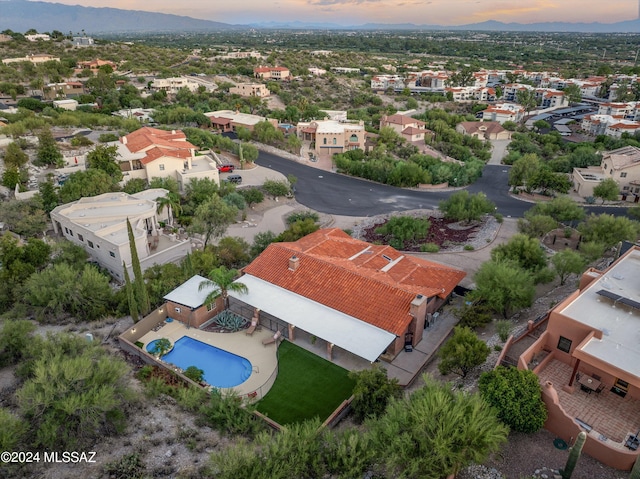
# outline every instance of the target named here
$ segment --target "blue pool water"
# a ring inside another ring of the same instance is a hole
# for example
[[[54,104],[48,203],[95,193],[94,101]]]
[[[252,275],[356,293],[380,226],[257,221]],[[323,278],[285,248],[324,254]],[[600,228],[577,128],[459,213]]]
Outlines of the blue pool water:
[[[163,360],[185,370],[190,366],[195,366],[204,371],[204,381],[212,386],[220,388],[227,388],[236,386],[247,380],[252,372],[252,365],[247,359],[209,345],[189,337],[184,336],[175,343],[172,351],[163,356]]]

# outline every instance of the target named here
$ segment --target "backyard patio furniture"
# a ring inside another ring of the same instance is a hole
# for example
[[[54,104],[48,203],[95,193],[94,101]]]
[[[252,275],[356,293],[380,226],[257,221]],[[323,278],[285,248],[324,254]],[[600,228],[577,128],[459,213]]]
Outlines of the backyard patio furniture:
[[[255,318],[254,318],[251,323],[250,327],[245,331],[245,334],[251,336],[255,331],[258,326],[258,320]]]
[[[640,431],[634,435],[630,435],[628,439],[626,440],[625,447],[633,451],[637,450],[640,445]]]
[[[262,340],[262,344],[266,346],[267,345],[275,343],[279,341],[282,333],[278,331],[271,337],[269,337]]]

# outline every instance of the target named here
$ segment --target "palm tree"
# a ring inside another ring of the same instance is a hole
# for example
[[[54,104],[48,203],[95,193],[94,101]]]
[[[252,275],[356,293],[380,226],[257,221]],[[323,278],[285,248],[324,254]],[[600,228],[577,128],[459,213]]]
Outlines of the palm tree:
[[[209,279],[202,281],[199,286],[199,291],[204,289],[213,287],[213,290],[209,294],[205,300],[205,304],[209,304],[215,302],[219,296],[223,298],[225,310],[228,307],[228,291],[236,292],[240,294],[244,294],[248,293],[248,289],[246,285],[240,282],[234,282],[234,279],[239,276],[239,271],[235,269],[227,269],[224,265],[212,270],[208,275]]]
[[[170,192],[165,196],[156,198],[157,208],[157,213],[160,213],[165,207],[168,208],[168,222],[169,226],[173,226],[173,212],[179,215],[181,211],[180,198],[176,193]]]

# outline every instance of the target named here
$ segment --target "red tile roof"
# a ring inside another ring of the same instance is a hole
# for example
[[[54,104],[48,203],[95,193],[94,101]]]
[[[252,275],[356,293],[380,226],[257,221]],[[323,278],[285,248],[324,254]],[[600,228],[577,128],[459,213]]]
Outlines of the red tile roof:
[[[246,273],[337,310],[397,335],[403,335],[412,318],[409,314],[410,305],[417,295],[447,297],[465,275],[462,271],[401,253],[390,246],[376,245],[354,239],[338,228],[320,230],[295,242],[271,244],[260,256],[244,269]],[[294,255],[300,259],[296,271],[289,270],[289,259]]]
[[[186,140],[186,136],[181,130],[167,131],[149,127],[143,127],[120,139],[132,153],[143,151],[147,154],[141,161],[144,165],[162,156],[185,159],[192,156],[192,150],[199,149]]]

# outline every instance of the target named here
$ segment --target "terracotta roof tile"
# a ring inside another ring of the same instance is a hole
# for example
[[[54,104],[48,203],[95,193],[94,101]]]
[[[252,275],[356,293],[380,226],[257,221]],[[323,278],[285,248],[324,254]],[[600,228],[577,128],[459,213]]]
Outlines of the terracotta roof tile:
[[[247,273],[398,335],[403,334],[411,320],[409,313],[410,304],[417,294],[445,298],[466,274],[461,271],[404,254],[388,246],[374,245],[352,238],[342,231],[336,228],[320,230],[295,242],[271,244],[260,256],[243,270]],[[299,265],[296,271],[289,270],[289,259],[294,255],[299,258]]]

